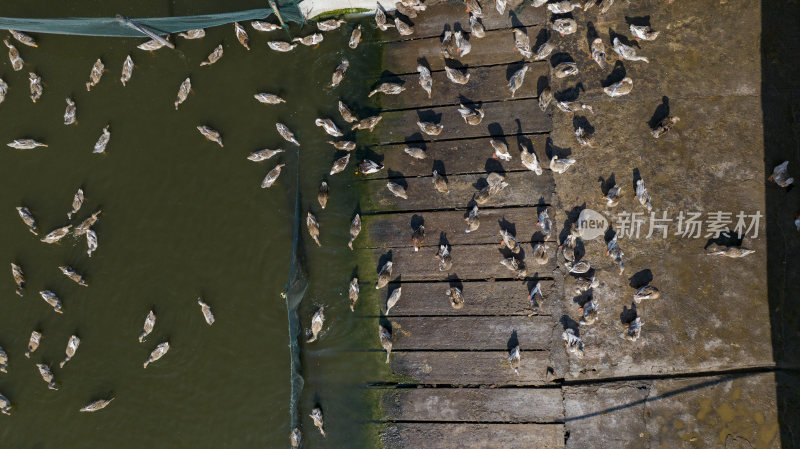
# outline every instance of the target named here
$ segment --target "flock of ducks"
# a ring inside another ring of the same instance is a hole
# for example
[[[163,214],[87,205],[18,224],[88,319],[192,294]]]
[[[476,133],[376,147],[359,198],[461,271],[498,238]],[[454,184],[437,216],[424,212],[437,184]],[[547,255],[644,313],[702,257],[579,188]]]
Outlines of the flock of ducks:
[[[99,248],[98,237],[94,228],[103,210],[96,210],[82,221],[68,224],[53,230],[39,239],[45,244],[58,244],[70,234],[76,239],[85,237],[89,258]],[[25,206],[18,206],[16,211],[23,223],[32,234],[39,236],[37,221],[31,209]],[[18,296],[23,297],[26,289],[26,277],[21,264],[11,262],[11,272]],[[36,363],[36,368],[49,389],[58,391],[59,385],[49,363]],[[64,314],[64,306],[60,297],[51,290],[40,290],[39,295],[56,313]],[[88,92],[99,83],[106,69],[99,58],[92,66],[86,88]],[[68,340],[66,348],[66,357],[59,365],[60,370],[76,355],[81,343],[81,338],[73,333]],[[67,220],[72,221],[80,212],[85,200],[84,190],[79,187],[73,197],[71,207],[67,214]],[[82,287],[90,286],[85,277],[71,266],[63,265],[57,268],[63,275]],[[143,364],[144,368],[165,356],[171,347],[168,341],[163,341],[156,346]],[[30,138],[19,138],[8,144],[12,149],[29,150],[49,145]],[[43,95],[42,78],[31,71],[29,75],[31,99],[34,103]],[[5,38],[4,43],[8,49],[12,68],[16,71],[22,70],[24,63],[19,50]],[[29,359],[38,349],[44,336],[40,330],[32,330],[24,356]],[[77,109],[74,100],[68,97],[64,118],[64,126],[77,125]],[[103,409],[114,400],[114,396],[95,400],[80,408],[79,412],[93,412]],[[94,146],[93,153],[104,153],[111,137],[109,126],[105,126]],[[145,319],[139,342],[143,342],[155,326],[156,316],[151,309]],[[124,87],[130,81],[134,65],[130,54],[124,61],[120,80]],[[34,48],[39,46],[30,35],[9,29],[12,37],[22,44]],[[196,300],[207,324],[212,325],[215,319],[210,307],[201,297]],[[179,88],[178,99],[175,103],[176,109],[185,100],[192,88],[188,78]],[[13,403],[0,393],[0,412],[10,415]],[[0,346],[0,372],[7,373],[9,358],[8,353]],[[5,100],[9,87],[5,80],[0,79],[0,104]],[[193,30],[183,36],[190,39],[202,37],[204,30]],[[138,47],[150,51],[157,46],[152,40]]]
[[[599,286],[597,278],[583,276],[591,271],[590,263],[573,257],[581,236],[574,227],[559,246],[569,273],[575,275],[574,293],[591,298],[580,307],[580,325],[591,325],[598,320],[598,305],[591,297],[591,290]],[[383,32],[394,27],[401,36],[414,35],[412,19],[427,9],[420,0],[404,0],[397,3],[393,23],[389,23],[386,12],[379,3],[375,15],[375,26]],[[86,235],[89,257],[98,247],[97,233],[91,228],[99,218],[100,209],[74,227],[70,224],[54,230],[40,239],[47,244],[57,243],[71,233],[77,238]],[[473,232],[480,226],[479,207],[509,186],[500,173],[491,173],[486,177],[487,185],[473,195],[476,205],[468,212],[466,233]],[[328,141],[336,150],[348,152],[333,163],[329,176],[343,172],[349,164],[350,154],[356,147],[356,142],[340,139],[345,135],[330,118],[319,117],[314,123],[335,140]],[[268,47],[275,52],[290,52],[299,45],[316,46],[324,40],[324,32],[335,31],[345,24],[344,20],[331,19],[317,22],[318,32],[290,41],[268,41]],[[525,60],[546,60],[557,48],[550,38],[533,49],[524,29],[514,28],[515,47]],[[589,9],[598,4],[600,13],[607,12],[614,0],[561,1],[531,0],[534,7],[546,6],[554,15],[567,14],[577,8]],[[444,32],[441,44],[442,58],[458,60],[471,52],[471,45],[464,31]],[[500,230],[501,245],[514,254],[500,262],[519,278],[528,276],[524,262],[514,256],[520,251],[516,238],[506,230]],[[592,107],[579,101],[557,101],[548,85],[539,95],[539,107],[545,112],[551,104],[565,113],[593,112]],[[347,104],[339,100],[338,109],[342,119],[351,125],[351,129],[371,132],[381,120],[381,115],[359,118]],[[482,9],[477,0],[463,0],[469,15],[469,36],[474,39],[483,38]],[[649,59],[615,37],[611,47],[620,59],[649,63]],[[563,37],[577,32],[577,22],[571,17],[554,16],[550,29]],[[568,328],[561,334],[568,352],[582,358],[584,344],[574,329]],[[461,104],[458,110],[467,125],[478,126],[486,115],[480,107]],[[607,68],[609,59],[603,40],[598,38],[591,43],[591,58],[602,68]],[[603,89],[612,99],[632,92],[633,79],[627,77]],[[535,153],[523,147],[520,156],[522,165],[537,175],[543,174],[542,167]],[[380,84],[366,96],[397,95],[408,89],[402,84],[387,82]],[[320,307],[312,316],[309,343],[316,341],[325,324],[324,307]],[[470,72],[445,64],[445,73],[451,82],[461,85],[469,84]],[[786,188],[794,181],[788,174],[788,161],[776,167],[770,180]],[[420,86],[431,98],[433,81],[430,69],[421,63],[417,68]],[[512,99],[523,84],[529,66],[525,65],[507,80]],[[630,31],[636,40],[653,41],[660,34],[646,26],[630,25]],[[99,83],[106,69],[99,58],[91,68],[86,88],[88,92]],[[622,250],[614,236],[607,244],[607,254],[618,264],[620,273],[624,271]],[[44,92],[41,77],[32,71],[29,75],[30,98],[35,103]],[[554,173],[563,173],[576,163],[575,159],[553,156],[548,166]],[[555,78],[575,76],[579,70],[574,62],[564,62],[551,69]],[[440,245],[437,255],[440,271],[448,271],[453,264],[449,245]],[[392,331],[379,323],[378,338],[389,360],[392,349]],[[652,129],[653,138],[660,138],[681,119],[669,115]],[[385,288],[392,278],[393,264],[390,260],[380,268],[375,289]],[[283,153],[284,149],[263,149],[250,154],[247,159],[254,162],[267,161]],[[350,63],[345,58],[333,71],[329,88],[336,88],[344,79]],[[29,150],[48,145],[29,138],[19,138],[8,144],[12,149]],[[197,130],[204,138],[223,147],[222,133],[205,125],[198,125]],[[506,161],[513,158],[504,142],[493,139],[490,143],[494,157]],[[634,293],[634,302],[657,298],[661,295],[656,287],[645,285]],[[190,76],[180,84],[174,105],[176,111],[192,92]],[[309,235],[320,247],[319,220],[308,210],[306,220]],[[464,296],[459,288],[449,287],[445,293],[452,307],[458,310],[464,306]],[[623,337],[631,341],[639,339],[643,323],[637,317],[627,325]],[[649,212],[652,208],[650,195],[641,179],[636,184],[636,198]],[[170,350],[169,341],[159,343],[144,363],[144,368],[163,357]],[[35,217],[27,207],[16,208],[23,222],[33,234],[38,235]],[[277,163],[262,181],[261,188],[269,188],[278,180],[285,163]],[[273,93],[261,92],[254,95],[255,100],[266,105],[279,105],[287,101]],[[417,125],[426,136],[438,136],[444,129],[440,123],[419,121]],[[288,144],[301,146],[295,135],[284,123],[275,123],[277,132]],[[356,173],[374,174],[385,167],[366,158],[357,165]],[[61,300],[50,290],[42,290],[39,295],[58,313],[63,313]],[[104,153],[111,137],[109,126],[105,126],[93,149],[93,153]],[[745,248],[729,247],[709,253],[729,257],[742,257],[753,252]],[[13,70],[22,70],[24,62],[17,48],[6,39]],[[89,286],[84,277],[70,266],[60,266],[59,271],[79,285]],[[359,296],[359,281],[355,276],[348,285],[350,308],[354,312]],[[154,310],[149,311],[138,340],[142,343],[152,331],[156,320]],[[75,101],[67,97],[64,125],[77,125]],[[58,388],[49,365],[38,363],[37,368],[50,389]],[[69,339],[62,367],[76,354],[81,340],[75,334]],[[129,54],[123,63],[120,80],[124,87],[131,79],[134,65]],[[24,271],[12,262],[12,275],[21,297],[25,287]],[[579,127],[574,135],[581,146],[594,146],[594,135]],[[545,265],[548,261],[546,244],[540,243],[532,250],[535,263]],[[528,296],[535,314],[544,298],[538,282]],[[235,37],[245,49],[250,50],[248,32],[238,23],[234,23]],[[521,361],[521,351],[518,344],[508,352],[511,369],[518,373]],[[79,211],[84,201],[83,190],[78,189],[67,217],[70,221]],[[212,66],[223,57],[223,47],[219,44],[199,66]],[[434,190],[443,193],[449,192],[445,178],[434,169],[432,176]],[[350,225],[350,249],[361,231],[361,217],[356,213]],[[323,179],[317,197],[321,209],[325,210],[331,190]],[[355,50],[363,38],[361,24],[351,30],[348,47]],[[102,409],[112,401],[112,397],[94,401],[79,410],[89,413]],[[325,435],[322,410],[317,405],[310,416],[321,435]],[[411,242],[416,252],[425,239],[424,226],[420,226],[412,232]],[[282,27],[267,22],[253,21],[250,26],[258,32],[276,31]],[[39,331],[32,331],[26,358],[36,351],[43,337]],[[37,47],[35,40],[26,34],[10,30],[12,37],[25,46]],[[538,217],[538,224],[549,238],[552,222],[545,209]],[[604,196],[609,207],[618,204],[621,188],[615,185]],[[390,181],[385,186],[396,197],[407,199],[405,187]],[[389,297],[386,306],[386,315],[401,299],[401,288],[396,288]],[[213,324],[214,316],[208,304],[197,298],[207,324]],[[408,146],[403,151],[414,159],[426,159],[424,149]],[[183,39],[199,39],[205,37],[205,30],[197,29],[178,34]],[[155,52],[164,44],[151,39],[137,48]],[[291,446],[300,447],[302,435],[298,427],[290,435]],[[0,347],[0,371],[6,372],[8,361],[7,353]],[[10,413],[11,403],[0,394],[0,412]],[[10,87],[0,78],[0,103],[4,100]],[[507,0],[494,0],[497,11],[504,15]],[[800,230],[800,217],[796,224]]]

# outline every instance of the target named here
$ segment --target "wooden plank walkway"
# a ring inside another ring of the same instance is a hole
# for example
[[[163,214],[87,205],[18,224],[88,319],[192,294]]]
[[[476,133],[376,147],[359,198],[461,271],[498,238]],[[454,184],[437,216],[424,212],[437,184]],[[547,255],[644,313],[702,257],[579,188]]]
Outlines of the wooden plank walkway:
[[[707,15],[712,2],[704,0],[681,15],[681,25],[672,24],[670,8],[652,0],[634,0],[629,8],[614,4],[607,15],[576,10],[579,32],[566,37],[550,32],[557,49],[547,61],[525,61],[515,48],[513,27],[525,31],[534,49],[546,33],[552,15],[544,8],[527,7],[500,16],[492,2],[483,2],[485,38],[467,35],[473,50],[457,62],[441,57],[441,39],[445,30],[469,29],[465,7],[440,2],[413,19],[415,34],[405,39],[392,30],[382,33],[383,56],[380,73],[370,73],[372,86],[389,80],[407,87],[400,95],[378,95],[371,100],[384,118],[372,133],[358,133],[359,155],[384,164],[386,169],[359,179],[358,190],[364,231],[356,243],[363,294],[375,295],[379,310],[361,317],[392,328],[391,379],[375,379],[382,396],[382,441],[385,448],[536,448],[657,447],[683,447],[697,423],[677,421],[697,415],[707,433],[700,437],[708,447],[726,446],[731,432],[700,418],[709,405],[704,389],[713,389],[726,398],[713,403],[744,410],[740,395],[758,403],[757,423],[742,414],[734,419],[748,421],[744,435],[775,448],[774,380],[770,374],[717,376],[714,370],[766,367],[769,355],[759,337],[746,341],[717,327],[723,341],[719,346],[699,348],[708,337],[708,316],[724,316],[726,309],[703,305],[720,300],[700,279],[727,268],[707,269],[708,258],[695,248],[697,242],[623,242],[627,270],[620,276],[602,241],[585,242],[587,258],[600,275],[601,285],[591,293],[601,306],[600,322],[592,326],[579,325],[582,296],[577,296],[557,247],[577,209],[590,208],[609,213],[633,209],[626,204],[609,210],[601,199],[598,174],[605,180],[623,160],[626,174],[647,169],[647,181],[659,203],[656,209],[678,210],[690,203],[713,210],[688,187],[675,188],[661,169],[704,177],[695,160],[678,161],[674,154],[686,145],[708,148],[702,132],[690,129],[673,140],[652,140],[645,124],[664,88],[679,103],[683,92],[695,96],[714,79],[699,61],[683,61],[687,49],[701,48],[689,39],[672,49],[683,31],[707,41],[700,51],[716,65],[720,56],[708,54],[720,36],[690,17]],[[651,57],[651,64],[624,62],[603,71],[591,60],[588,37],[598,31],[612,57],[608,30],[627,33],[627,18],[650,17],[651,10],[666,38],[637,45],[639,53]],[[674,291],[668,300],[640,305],[648,334],[645,346],[622,339],[620,322],[630,310],[635,277],[669,268],[679,272],[654,281],[661,289]],[[479,207],[480,228],[467,234],[465,220],[477,194],[492,172],[502,174],[509,186]],[[565,114],[551,107],[545,114],[538,106],[538,94],[549,85],[559,98],[580,99],[595,106],[595,114]],[[521,280],[499,262],[512,254],[500,245],[500,230],[509,230],[521,244],[517,257],[528,270]],[[603,81],[614,68],[613,76],[628,73],[638,86],[629,96],[611,99],[602,93]],[[763,293],[752,289],[733,292],[726,288],[719,294],[763,320],[765,310],[748,299]],[[566,353],[561,335],[565,328],[575,328],[588,347],[583,360]],[[588,120],[600,130],[596,147],[581,149],[575,141],[574,129]],[[457,112],[459,103],[481,106],[486,114],[479,126],[467,125]],[[582,75],[560,79],[550,75],[554,64],[576,59]],[[552,155],[576,157],[580,162],[563,175],[548,170]],[[386,289],[374,290],[378,269],[387,261],[393,261],[392,280]],[[522,147],[537,155],[544,172],[537,175],[520,164]],[[430,97],[418,84],[417,64],[429,66],[434,85]],[[464,86],[448,81],[444,66],[466,68],[471,78]],[[507,79],[524,64],[529,68],[524,82],[512,99]],[[490,139],[504,140],[513,158],[509,161],[494,159]],[[440,272],[436,253],[441,243],[449,245],[453,266]],[[721,102],[696,113],[694,121],[713,119],[729,105]],[[530,257],[534,245],[545,242],[549,261],[540,266]],[[416,121],[442,123],[443,130],[439,136],[423,135]],[[453,308],[445,292],[455,286],[463,291],[464,307]],[[432,170],[447,177],[449,192],[444,195],[433,188]],[[419,252],[413,249],[410,236],[422,224],[426,235]],[[552,218],[552,232],[546,237],[537,220],[542,209]],[[518,372],[511,368],[508,351],[519,344],[522,356]],[[698,151],[691,156],[709,167],[717,164],[709,151]],[[759,167],[762,162],[724,152],[740,166]],[[386,188],[389,181],[405,187],[408,199],[397,198]],[[714,138],[733,148],[741,145],[732,131]],[[629,180],[618,170],[617,183],[629,190],[622,202],[633,202]],[[536,311],[528,296],[537,283],[543,293]],[[402,297],[387,315],[386,300],[399,287]],[[407,146],[422,148],[426,157],[416,160],[404,152]],[[695,305],[683,300],[698,295],[704,299]],[[759,255],[766,251],[757,240],[752,245]],[[750,74],[752,66],[742,61],[743,70]],[[742,361],[725,357],[732,350]],[[756,91],[745,85],[740,95]],[[667,82],[674,79],[686,80],[684,85]],[[671,252],[691,255],[675,259]],[[369,350],[379,352],[377,340]],[[683,346],[695,348],[685,356]],[[646,316],[645,308],[659,311]]]

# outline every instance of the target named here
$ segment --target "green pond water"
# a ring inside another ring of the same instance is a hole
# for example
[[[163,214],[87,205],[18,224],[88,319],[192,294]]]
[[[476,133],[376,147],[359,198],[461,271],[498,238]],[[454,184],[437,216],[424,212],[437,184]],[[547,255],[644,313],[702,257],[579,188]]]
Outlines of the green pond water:
[[[296,149],[277,135],[275,121],[286,123],[300,140],[301,250],[310,285],[298,311],[304,333],[316,308],[325,305],[326,324],[318,342],[300,345],[305,384],[299,406],[306,447],[376,448],[375,393],[365,383],[382,378],[385,369],[377,341],[376,302],[364,299],[354,314],[348,310],[347,287],[357,263],[347,247],[349,222],[358,207],[353,159],[347,172],[329,177],[330,165],[337,155],[313,119],[328,116],[343,125],[336,108],[339,97],[363,109],[370,80],[358,71],[377,65],[379,46],[364,44],[355,52],[346,46],[353,23],[328,34],[318,48],[300,47],[292,54],[269,51],[267,40],[286,40],[286,32],[259,33],[248,26],[251,52],[236,42],[232,25],[208,29],[204,40],[177,40],[177,52],[165,48],[151,54],[134,48],[142,39],[36,35],[39,49],[16,44],[27,66],[14,73],[2,46],[0,73],[11,89],[0,109],[0,258],[7,273],[0,277],[0,344],[10,356],[8,374],[0,374],[0,392],[15,404],[11,416],[0,415],[0,448],[276,448],[289,446],[289,342],[285,304],[280,295],[289,275],[297,161]],[[263,7],[263,2],[111,2],[2,2],[0,17],[112,16],[119,12],[133,17],[212,13]],[[14,207],[28,206],[38,221],[40,235],[70,223],[77,224],[98,209],[103,211],[95,227],[100,247],[89,259],[85,240],[68,236],[58,245],[43,244],[25,228]],[[343,56],[351,60],[349,75],[338,89],[329,90],[330,75]],[[321,222],[321,249],[308,239],[304,222],[309,208]],[[45,93],[35,105],[29,98],[27,72],[41,74]],[[264,148],[285,148],[287,152],[260,164],[245,160],[248,153]],[[24,298],[16,296],[9,263],[21,264],[27,279]],[[107,68],[100,83],[88,93],[85,88],[93,62],[101,57]],[[315,404],[322,405],[328,436],[323,440],[307,416]],[[26,136],[49,144],[48,148],[15,151],[4,144]],[[157,343],[168,340],[172,348],[167,355],[144,370],[141,366]],[[35,363],[50,363],[60,388],[52,392],[38,374]],[[278,182],[270,189],[259,188],[264,175],[279,161],[287,164]],[[116,396],[110,407],[91,415],[77,411],[92,399]],[[62,370],[58,367],[71,334],[81,337],[78,353]],[[38,295],[38,290],[52,289],[63,301],[64,315],[57,314]],[[137,341],[147,312],[153,307],[157,315],[156,328],[143,344]],[[205,140],[194,127],[206,124],[222,132],[225,148]],[[194,91],[177,112],[174,107],[178,86],[190,75]],[[253,94],[266,91],[282,95],[288,103],[267,107],[254,100]],[[86,275],[89,288],[78,286],[58,271],[63,263]],[[78,186],[85,191],[86,202],[71,222],[66,216]],[[78,126],[62,125],[67,96],[77,103]],[[91,154],[105,124],[113,133],[105,155]],[[32,330],[42,331],[42,344],[29,360],[23,356]],[[120,84],[121,65],[129,53],[136,65],[127,88]],[[212,307],[217,323],[208,327],[195,300],[201,295]],[[323,212],[315,199],[321,180],[330,183],[331,199]],[[198,66],[220,42],[224,48],[224,58],[210,67]],[[308,25],[292,27],[293,36],[316,31]],[[365,25],[365,42],[370,40],[372,27]]]

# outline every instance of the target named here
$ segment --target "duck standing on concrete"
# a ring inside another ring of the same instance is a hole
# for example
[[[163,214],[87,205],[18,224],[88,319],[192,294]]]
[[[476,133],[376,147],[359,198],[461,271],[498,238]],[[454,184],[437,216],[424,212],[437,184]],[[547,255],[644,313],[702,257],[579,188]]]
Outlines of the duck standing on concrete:
[[[417,124],[421,131],[426,134],[432,136],[438,136],[442,131],[444,129],[443,125],[430,122],[417,121]]]
[[[437,253],[435,256],[439,259],[439,271],[449,271],[452,267],[452,258],[450,253],[450,249],[449,245],[445,244],[441,244]]]
[[[638,289],[634,294],[633,298],[635,303],[638,304],[643,300],[654,300],[660,298],[660,291],[655,287],[650,285],[646,285]]]
[[[658,31],[653,31],[649,25],[637,25],[631,24],[630,29],[631,33],[635,36],[636,40],[642,40],[651,41],[655,40],[658,36],[660,32]]]
[[[651,204],[651,197],[648,191],[645,186],[643,179],[638,179],[636,182],[636,192],[635,194],[640,204],[645,207],[650,212],[653,208]]]
[[[565,330],[562,334],[562,338],[565,342],[565,346],[568,352],[576,355],[577,357],[582,358],[584,354],[583,349],[584,346],[581,338],[576,335],[575,334],[574,330],[570,328]]]
[[[521,358],[520,347],[517,343],[511,350],[509,354],[509,363],[511,367],[517,375],[521,364]]]
[[[385,31],[392,27],[396,26],[387,22],[387,18],[385,13],[380,5],[376,8],[375,17],[375,21],[377,26],[381,31]]]
[[[489,143],[492,147],[494,149],[494,153],[492,157],[496,159],[500,159],[504,161],[510,161],[512,158],[511,154],[509,153],[507,144],[501,140],[491,139]]]
[[[530,59],[533,55],[530,43],[530,39],[524,31],[524,30],[517,28],[516,27],[513,31],[515,39],[515,47],[525,59]]]
[[[502,248],[508,248],[512,253],[517,254],[520,252],[520,247],[515,237],[505,229],[501,229],[500,232],[501,239],[500,246]]]
[[[598,65],[601,69],[605,70],[608,65],[607,60],[607,56],[604,43],[600,37],[594,39],[591,45],[591,54],[592,58]]]
[[[391,278],[392,272],[393,263],[391,261],[387,261],[381,268],[379,272],[378,279],[376,285],[376,290],[387,286]]]
[[[642,322],[640,317],[637,316],[632,322],[625,324],[626,331],[623,335],[624,338],[629,341],[634,342],[638,340],[640,336],[641,332],[641,328],[644,323]]]
[[[550,170],[556,173],[562,174],[567,171],[567,169],[577,162],[572,158],[561,159],[557,156],[554,155],[550,162]]]
[[[525,75],[528,69],[527,64],[514,73],[509,80],[508,84],[509,90],[510,88],[512,98],[514,98],[516,92],[522,85],[524,81]]]
[[[478,215],[479,209],[477,205],[474,205],[465,219],[467,223],[467,227],[464,233],[468,233],[476,231],[480,225],[480,220]]]
[[[359,121],[359,122],[352,126],[351,130],[366,130],[373,131],[376,125],[382,120],[382,116],[373,116],[365,118]]]
[[[642,56],[638,56],[636,51],[634,47],[622,43],[618,37],[615,37],[613,41],[613,48],[615,52],[619,55],[620,59],[632,61],[642,61],[646,63],[650,63],[649,62],[648,58]]]
[[[659,122],[657,126],[651,130],[651,134],[652,134],[654,138],[659,138],[665,134],[674,127],[674,125],[680,121],[680,118],[675,116],[668,116]]]
[[[402,291],[402,287],[397,287],[399,288],[394,289],[387,300],[386,307],[386,315],[388,316],[390,312],[391,308],[393,308],[401,298]]]
[[[485,115],[483,109],[478,107],[470,108],[466,106],[462,102],[459,106],[458,112],[464,120],[466,124],[473,126],[479,125],[482,121]]]
[[[477,38],[485,38],[485,29],[482,23],[478,17],[473,13],[469,16],[470,32],[470,36]]]
[[[732,246],[725,249],[710,251],[706,254],[710,255],[714,255],[722,257],[735,258],[741,258],[746,256],[755,252],[755,250],[748,249],[740,246]]]
[[[594,299],[591,299],[578,309],[582,315],[581,320],[579,323],[581,325],[589,325],[593,324],[597,321],[598,317],[598,305]]]
[[[424,225],[419,225],[412,234],[411,238],[411,242],[415,252],[419,251],[423,244],[425,236],[425,230]]]
[[[432,179],[434,188],[439,192],[445,194],[449,193],[448,185],[446,180],[443,176],[439,174],[437,170],[432,170]]]
[[[462,292],[459,288],[455,287],[449,287],[445,293],[449,300],[452,308],[458,310],[463,308],[465,301]]]
[[[402,185],[389,181],[386,185],[388,190],[396,197],[404,199],[408,199],[408,196],[406,190]]]
[[[552,25],[552,29],[557,32],[562,36],[573,34],[577,31],[577,24],[575,20],[571,18],[560,18],[553,21]]]

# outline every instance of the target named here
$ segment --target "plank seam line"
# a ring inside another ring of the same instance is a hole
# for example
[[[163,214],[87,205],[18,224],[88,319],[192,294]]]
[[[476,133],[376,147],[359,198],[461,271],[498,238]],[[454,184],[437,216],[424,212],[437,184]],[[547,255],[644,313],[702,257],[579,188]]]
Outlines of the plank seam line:
[[[426,109],[431,109],[445,107],[455,107],[460,105],[462,103],[458,103],[444,103],[433,105],[411,106],[403,108],[389,109],[381,109],[379,113],[388,113],[414,111]],[[537,99],[538,95],[537,96],[519,97],[500,99],[494,100],[472,101],[468,104],[474,105],[479,103],[482,107],[487,104],[503,103],[508,102],[523,101]]]
[[[404,213],[422,213],[445,212],[467,211],[472,209],[465,207],[461,208],[443,208],[421,209],[415,209],[391,211],[386,210],[380,211],[362,211],[361,213],[362,217],[367,216],[377,216]],[[541,207],[556,207],[552,204],[546,203],[544,204],[518,205],[502,206],[485,206],[478,208],[481,210],[502,210],[514,208],[532,208],[530,209]]]
[[[437,140],[430,139],[430,142],[436,143],[456,141],[475,140],[498,137],[504,138],[509,137],[515,137],[540,136],[549,135],[551,131],[538,131],[534,132],[519,132],[511,134],[495,135],[490,135],[474,137],[461,137],[441,139],[435,139]],[[396,151],[401,151],[400,146],[409,143],[404,141],[405,142],[393,143],[376,143],[363,145],[364,148],[371,148],[381,146],[391,146],[398,147]]]
[[[442,390],[446,389],[451,390],[480,390],[487,391],[507,389],[552,390],[561,390],[562,386],[554,383],[533,385],[527,384],[518,385],[474,384],[434,384],[398,383],[377,381],[367,383],[367,388],[375,389],[398,390]]]
[[[370,250],[381,249],[409,249],[413,247],[412,245],[390,245],[388,246],[376,246],[372,247],[368,246],[362,247],[357,247],[357,249],[366,249]],[[479,246],[482,245],[498,244],[498,247],[502,249],[496,241],[489,241],[487,242],[475,242],[451,244],[448,245],[454,247]],[[421,248],[438,248],[439,244],[426,244],[421,246]],[[536,243],[548,243],[557,244],[557,240],[550,240],[536,241]],[[523,241],[519,242],[520,239],[517,239],[520,244],[530,243],[529,242]],[[499,241],[500,237],[498,236],[497,240]]]
[[[555,282],[555,278],[547,276],[543,277],[527,277],[522,279],[516,278],[489,278],[445,279],[423,280],[396,281],[390,281],[388,285],[393,286],[408,284],[442,284],[454,282],[469,283],[507,283],[538,280],[536,281],[548,281]],[[369,286],[374,287],[375,282],[359,282],[359,286]],[[490,281],[489,279],[494,279],[494,281]]]
[[[377,142],[377,144],[373,144],[365,145],[365,147],[370,148],[374,146],[393,145],[400,145],[414,143],[432,143],[449,142],[465,140],[471,140],[491,138],[506,138],[519,136],[536,135],[551,135],[552,129],[549,130],[537,131],[529,133],[524,133],[485,135],[468,137],[435,139],[427,138],[414,140]],[[552,125],[552,115],[547,115],[550,119],[550,125]]]
[[[512,420],[506,421],[463,421],[441,420],[394,420],[388,419],[386,420],[377,420],[373,423],[380,424],[460,424],[493,425],[507,425],[511,424],[528,425],[561,425],[565,424],[565,420],[545,421],[534,421],[522,420],[516,421]]]
[[[382,176],[370,177],[359,180],[357,182],[372,180],[404,179],[425,178],[432,178],[432,172],[430,175],[426,174],[402,176]],[[485,175],[488,173],[485,171],[471,171],[448,173],[439,173],[446,178],[453,176],[474,175]],[[502,173],[523,173],[531,171],[526,168],[507,169]],[[550,168],[542,166],[542,170],[547,172],[551,172]],[[547,176],[543,174],[537,176]],[[431,158],[433,160],[437,159]],[[487,160],[491,158],[487,158]]]
[[[572,380],[560,379],[559,382],[562,386],[578,386],[607,383],[674,379],[689,379],[694,378],[726,376],[737,377],[774,372],[789,371],[794,371],[790,368],[788,369],[772,365],[759,365],[755,366],[715,370],[675,373],[653,374],[623,376],[617,376],[587,379],[578,379]]]

